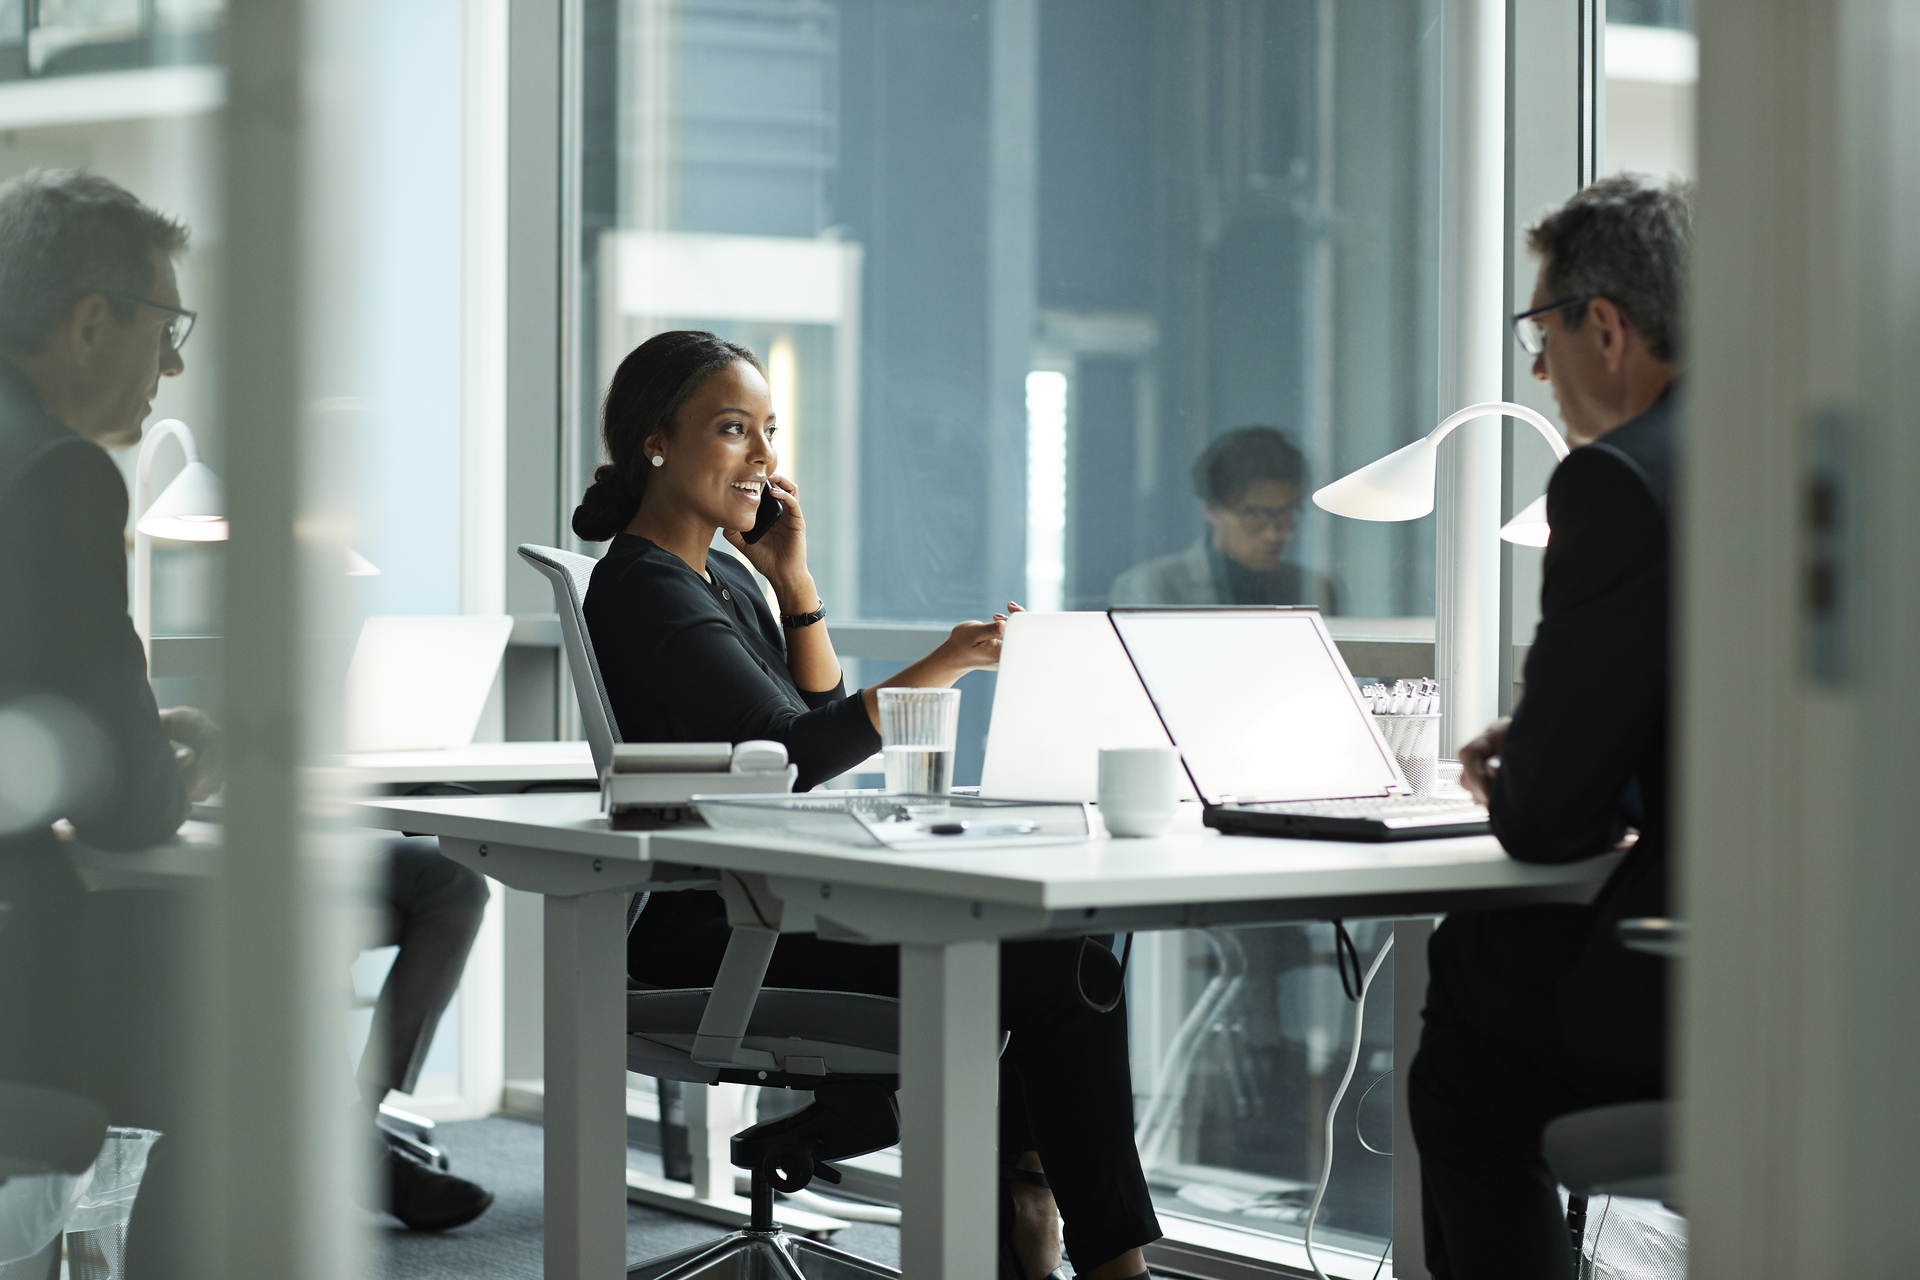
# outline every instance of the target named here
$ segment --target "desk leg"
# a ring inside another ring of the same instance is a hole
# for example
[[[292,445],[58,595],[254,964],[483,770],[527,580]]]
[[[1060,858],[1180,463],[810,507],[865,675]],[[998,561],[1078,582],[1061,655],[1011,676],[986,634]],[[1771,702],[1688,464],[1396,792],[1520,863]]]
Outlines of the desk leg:
[[[544,1273],[547,1280],[619,1280],[626,1271],[625,987],[625,912],[629,891],[616,890],[545,899]]]
[[[902,1123],[901,1264],[905,1276],[965,1280],[991,1280],[997,1269],[998,1012],[999,950],[997,942],[965,942],[948,945],[902,945],[900,1033],[902,1078],[899,1099]]]
[[[1400,920],[1394,922],[1394,1128],[1392,1171],[1393,1276],[1405,1280],[1430,1280],[1424,1260],[1420,1164],[1408,1117],[1406,1081],[1419,1043],[1428,977],[1427,946],[1435,922],[1425,918]]]

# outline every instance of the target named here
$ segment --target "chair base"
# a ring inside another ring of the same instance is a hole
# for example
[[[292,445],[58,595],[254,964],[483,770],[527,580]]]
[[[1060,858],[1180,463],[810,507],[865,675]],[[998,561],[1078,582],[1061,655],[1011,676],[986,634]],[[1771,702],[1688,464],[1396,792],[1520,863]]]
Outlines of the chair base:
[[[816,1241],[779,1230],[744,1229],[721,1238],[651,1259],[628,1268],[628,1280],[900,1280],[901,1272]]]

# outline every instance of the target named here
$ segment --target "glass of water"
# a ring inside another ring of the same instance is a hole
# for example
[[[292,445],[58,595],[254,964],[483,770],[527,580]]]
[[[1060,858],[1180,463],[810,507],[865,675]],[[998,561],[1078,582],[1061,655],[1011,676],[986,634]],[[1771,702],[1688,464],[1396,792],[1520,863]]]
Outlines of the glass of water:
[[[898,794],[945,795],[951,791],[961,694],[959,689],[883,688],[878,691],[886,790]]]

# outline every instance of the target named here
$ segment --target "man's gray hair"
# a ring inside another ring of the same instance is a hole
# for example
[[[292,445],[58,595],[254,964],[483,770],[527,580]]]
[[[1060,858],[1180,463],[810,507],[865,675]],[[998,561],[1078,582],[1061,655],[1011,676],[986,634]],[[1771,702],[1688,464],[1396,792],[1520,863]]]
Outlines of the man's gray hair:
[[[1678,361],[1684,344],[1683,310],[1692,230],[1692,186],[1681,182],[1658,183],[1640,175],[1625,174],[1606,177],[1585,188],[1526,231],[1528,249],[1543,261],[1549,300],[1582,295],[1604,297],[1616,304],[1640,333],[1652,355],[1664,361]],[[1562,313],[1567,327],[1576,329],[1586,316],[1586,307],[1569,307]]]
[[[23,358],[42,353],[59,325],[83,297],[103,293],[121,323],[131,323],[136,306],[124,299],[149,297],[156,280],[156,255],[178,256],[188,247],[186,226],[152,209],[110,179],[82,170],[35,170],[0,186],[0,353]]]

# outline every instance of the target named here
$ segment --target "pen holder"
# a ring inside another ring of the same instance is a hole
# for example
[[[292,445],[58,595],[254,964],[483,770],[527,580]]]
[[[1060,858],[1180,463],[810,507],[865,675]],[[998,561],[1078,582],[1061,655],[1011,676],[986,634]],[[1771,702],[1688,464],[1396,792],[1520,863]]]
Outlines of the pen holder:
[[[1416,795],[1429,796],[1436,794],[1438,787],[1437,770],[1440,714],[1375,714],[1373,719]]]

